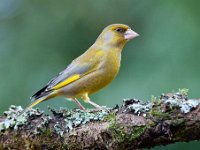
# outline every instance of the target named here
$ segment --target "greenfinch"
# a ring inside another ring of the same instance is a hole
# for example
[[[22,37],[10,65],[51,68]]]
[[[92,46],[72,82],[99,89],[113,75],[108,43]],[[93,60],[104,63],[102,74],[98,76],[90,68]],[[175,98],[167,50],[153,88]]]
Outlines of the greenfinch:
[[[44,87],[32,96],[31,98],[33,101],[27,108],[27,109],[32,107],[36,105],[41,102],[45,101],[51,98],[58,96],[65,96],[67,99],[72,100],[77,104],[79,108],[83,110],[85,109],[78,100],[79,97],[85,102],[90,104],[99,109],[103,109],[99,105],[90,100],[89,95],[93,93],[98,91],[110,83],[116,76],[120,68],[121,54],[123,48],[128,41],[138,36],[139,35],[135,32],[128,26],[124,24],[113,24],[106,27],[99,36],[96,40],[94,44],[84,53],[80,56],[72,61],[70,65],[64,70],[61,72],[54,78]]]

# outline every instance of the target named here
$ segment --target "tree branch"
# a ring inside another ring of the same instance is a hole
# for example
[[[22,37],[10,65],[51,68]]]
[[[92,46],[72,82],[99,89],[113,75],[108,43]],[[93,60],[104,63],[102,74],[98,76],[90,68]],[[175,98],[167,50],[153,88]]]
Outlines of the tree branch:
[[[58,110],[50,109],[53,115],[50,116],[36,109],[32,109],[20,116],[16,117],[23,109],[19,106],[11,106],[4,114],[4,116],[0,117],[0,149],[79,149],[136,149],[149,148],[160,145],[166,145],[171,143],[196,140],[200,140],[200,103],[199,99],[188,99],[187,94],[187,90],[183,89],[176,93],[161,94],[160,98],[152,97],[151,102],[145,104],[135,99],[124,100],[123,105],[119,108],[116,107],[112,109],[105,108],[105,110],[88,110],[84,111],[78,110],[70,110],[62,109]]]

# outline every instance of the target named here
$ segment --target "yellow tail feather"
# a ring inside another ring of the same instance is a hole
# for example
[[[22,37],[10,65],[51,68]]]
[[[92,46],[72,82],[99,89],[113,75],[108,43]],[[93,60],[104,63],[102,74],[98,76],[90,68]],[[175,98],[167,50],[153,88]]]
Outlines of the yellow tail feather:
[[[44,97],[40,98],[31,103],[26,109],[29,109],[33,107],[41,102],[47,98],[45,97],[46,98],[42,98]]]
[[[41,103],[41,102],[54,97],[57,95],[58,95],[56,91],[55,91],[50,94],[35,100],[36,101],[34,101],[26,108],[20,113],[17,117],[22,115],[25,111],[31,108],[40,103]]]

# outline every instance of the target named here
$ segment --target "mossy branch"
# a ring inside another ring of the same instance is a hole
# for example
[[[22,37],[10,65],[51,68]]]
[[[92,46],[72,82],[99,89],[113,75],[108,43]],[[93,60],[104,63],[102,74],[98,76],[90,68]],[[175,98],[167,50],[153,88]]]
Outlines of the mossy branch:
[[[187,96],[187,92],[185,89],[175,93],[162,94],[160,98],[152,97],[151,102],[145,104],[135,99],[124,100],[123,104],[120,108],[106,109],[102,111],[94,110],[88,110],[84,111],[76,110],[72,111],[63,109],[59,110],[50,109],[53,115],[51,116],[45,114],[37,110],[33,109],[18,117],[15,116],[22,111],[22,107],[12,106],[4,114],[4,116],[0,117],[0,149],[79,149],[107,149],[111,150],[118,149],[136,149],[149,148],[160,145],[165,145],[176,142],[186,142],[200,139],[200,101],[197,99],[189,99]]]

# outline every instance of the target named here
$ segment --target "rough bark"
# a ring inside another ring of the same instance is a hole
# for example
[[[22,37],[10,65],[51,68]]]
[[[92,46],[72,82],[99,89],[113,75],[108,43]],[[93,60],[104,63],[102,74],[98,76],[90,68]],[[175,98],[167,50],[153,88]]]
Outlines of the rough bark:
[[[152,98],[151,102],[144,104],[135,99],[131,99],[125,100],[122,106],[118,108],[118,107],[101,111],[95,110],[89,110],[85,111],[75,110],[72,111],[63,109],[59,110],[50,109],[53,115],[51,117],[39,111],[33,109],[20,116],[16,117],[17,115],[22,109],[16,106],[11,106],[9,110],[3,114],[5,115],[0,118],[0,149],[79,149],[107,149],[111,150],[120,149],[136,149],[149,148],[160,145],[165,145],[177,142],[186,142],[200,139],[200,101],[197,99],[188,99],[186,90],[180,90],[179,92],[175,93],[162,94],[159,98]]]

